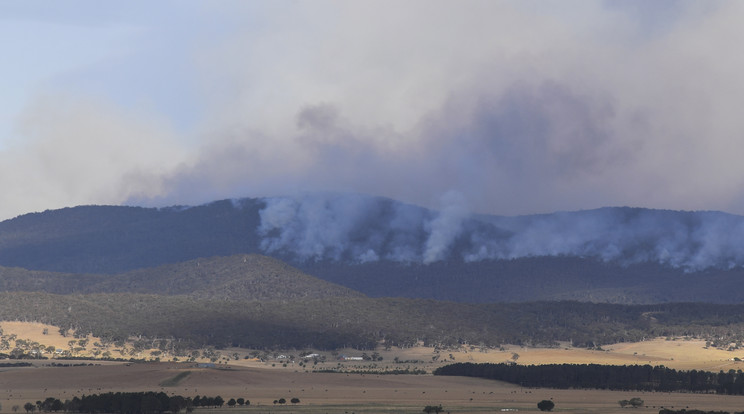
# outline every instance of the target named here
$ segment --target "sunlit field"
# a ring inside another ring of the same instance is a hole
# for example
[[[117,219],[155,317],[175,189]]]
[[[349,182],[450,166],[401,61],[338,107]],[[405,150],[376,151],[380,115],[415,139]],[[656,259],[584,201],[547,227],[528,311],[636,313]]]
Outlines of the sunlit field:
[[[511,410],[537,411],[537,402],[547,398],[555,402],[555,412],[596,413],[629,412],[619,406],[618,401],[638,397],[644,399],[644,406],[632,411],[638,413],[656,413],[662,408],[740,411],[744,405],[744,397],[706,394],[623,392],[616,391],[531,389],[501,382],[472,378],[431,376],[431,372],[437,367],[454,362],[513,362],[521,364],[571,363],[630,364],[662,365],[677,369],[702,369],[714,371],[740,369],[743,363],[732,360],[740,355],[735,352],[705,347],[704,341],[687,338],[659,338],[650,341],[609,345],[597,350],[574,348],[566,344],[553,348],[535,348],[510,346],[494,349],[465,346],[455,349],[436,349],[422,346],[403,349],[375,350],[378,361],[338,361],[339,356],[363,355],[360,350],[317,351],[326,360],[316,364],[302,361],[297,350],[285,350],[286,359],[279,358],[281,352],[263,353],[274,357],[262,361],[247,359],[250,351],[242,349],[219,350],[221,356],[213,367],[198,366],[198,362],[161,362],[131,363],[94,360],[68,360],[53,358],[33,361],[33,367],[0,367],[0,400],[3,412],[23,411],[23,404],[52,397],[64,400],[77,396],[122,391],[163,391],[170,395],[195,396],[221,396],[224,400],[245,398],[251,405],[214,409],[198,408],[197,412],[227,412],[378,413],[420,413],[426,405],[442,405],[444,412],[480,413]],[[66,349],[74,338],[64,337],[53,327],[35,323],[3,322],[1,326],[6,337],[13,335],[18,339]],[[427,371],[426,375],[404,375],[382,374],[386,371],[406,368]],[[286,404],[273,403],[282,398],[286,399]],[[293,397],[301,401],[296,404],[289,403]],[[342,371],[336,373],[318,372],[322,370]],[[99,339],[90,337],[87,341],[93,343]],[[10,364],[19,360],[4,360]]]

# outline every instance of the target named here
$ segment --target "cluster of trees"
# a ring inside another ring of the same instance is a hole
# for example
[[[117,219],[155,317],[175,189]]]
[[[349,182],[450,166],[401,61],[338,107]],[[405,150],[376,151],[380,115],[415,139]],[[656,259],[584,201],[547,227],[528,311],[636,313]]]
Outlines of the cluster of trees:
[[[222,407],[225,402],[223,398],[219,395],[215,397],[201,396],[197,395],[190,403],[195,407]]]
[[[644,400],[638,397],[634,397],[629,400],[626,399],[618,401],[619,405],[623,408],[627,407],[628,406],[635,408],[637,408],[643,406],[644,402]]]
[[[28,401],[23,407],[27,413],[32,413],[37,410],[41,412],[55,412],[60,411],[93,414],[99,413],[116,414],[158,414],[166,412],[177,414],[182,411],[191,412],[194,407],[221,407],[225,402],[220,396],[212,397],[202,397],[198,396],[194,398],[179,396],[169,396],[162,392],[118,392],[112,393],[96,394],[73,398],[64,402],[56,398],[49,397],[43,401],[38,401],[34,404]]]
[[[621,366],[590,364],[558,364],[527,366],[513,364],[469,363],[456,363],[435,369],[434,375],[451,375],[487,378],[518,384],[529,387],[601,389],[621,390],[714,392],[719,394],[744,395],[744,374],[741,370],[715,373],[694,370],[688,371],[679,371],[661,366],[639,365]]]
[[[50,397],[42,401],[38,401],[34,404],[27,402],[23,407],[27,413],[36,411],[38,409],[39,412],[52,412],[52,411],[56,412],[65,409],[65,405],[59,399]]]
[[[427,405],[422,411],[428,414],[435,413],[437,414],[442,412],[443,408],[441,404],[437,406],[431,405]]]
[[[228,400],[227,404],[229,407],[233,407],[237,405],[239,406],[250,405],[250,401],[246,399],[242,398],[230,398],[232,399]]]
[[[273,403],[274,405],[279,404],[284,405],[282,404],[286,404],[287,400],[284,398],[280,398],[273,401]],[[294,397],[289,401],[293,404],[297,404],[300,403],[300,399],[295,397]]]

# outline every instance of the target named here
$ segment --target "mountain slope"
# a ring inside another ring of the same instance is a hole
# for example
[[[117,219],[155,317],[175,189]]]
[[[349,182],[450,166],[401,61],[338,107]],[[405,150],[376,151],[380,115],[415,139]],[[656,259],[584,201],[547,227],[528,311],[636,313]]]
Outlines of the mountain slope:
[[[103,281],[91,287],[90,292],[104,293],[108,292],[153,293],[164,295],[186,295],[196,298],[230,300],[263,300],[310,299],[328,297],[360,297],[364,295],[350,289],[310,276],[276,259],[259,255],[234,255],[227,257],[214,257],[137,270],[107,278]]]
[[[447,262],[428,264],[371,263],[363,266],[321,262],[304,265],[304,270],[310,274],[321,275],[326,280],[343,285],[372,297],[398,296],[475,303],[510,302],[524,302],[538,300],[570,300],[630,304],[645,304],[678,302],[744,303],[744,269],[738,268],[728,270],[710,269],[698,272],[689,272],[657,264],[647,263],[626,266],[577,257],[535,257],[509,260],[482,261],[473,263]]]
[[[106,279],[102,275],[75,274],[30,270],[20,268],[0,267],[0,292],[13,292],[17,291],[34,292],[47,292],[61,294],[81,293],[88,292],[90,287]]]
[[[66,274],[0,267],[0,291],[44,292],[58,294],[129,293],[168,295],[185,295],[193,298],[242,301],[253,300],[266,300],[309,299],[331,297],[362,297],[360,293],[316,278],[303,273],[299,270],[275,259],[258,255],[235,255],[227,257],[214,257],[142,269],[117,275]]]
[[[687,212],[624,208],[613,208],[517,217],[471,216],[457,206],[445,206],[438,212],[385,199],[343,194],[288,198],[225,200],[194,207],[147,208],[99,206],[85,206],[30,214],[0,223],[0,265],[43,271],[88,274],[86,282],[57,275],[44,279],[60,293],[90,292],[86,286],[99,286],[101,291],[169,291],[180,294],[177,282],[165,270],[156,276],[121,275],[142,268],[172,265],[200,258],[244,254],[268,254],[314,276],[375,297],[431,298],[464,302],[521,301],[567,299],[622,303],[649,303],[690,300],[729,303],[744,301],[744,248],[744,217],[716,212]],[[194,289],[209,296],[253,294],[249,281],[222,286],[220,281]],[[180,276],[196,281],[211,276],[207,273],[196,275],[183,268]],[[94,274],[116,275],[103,285]],[[17,277],[0,283],[19,284]]]
[[[185,261],[201,257],[224,256],[240,253],[259,253],[255,230],[259,223],[258,212],[263,203],[259,200],[245,199],[238,205],[226,200],[189,208],[175,207],[161,209],[133,207],[99,206],[83,206],[23,215],[0,223],[0,262],[1,266],[70,273],[119,273],[135,269]]]

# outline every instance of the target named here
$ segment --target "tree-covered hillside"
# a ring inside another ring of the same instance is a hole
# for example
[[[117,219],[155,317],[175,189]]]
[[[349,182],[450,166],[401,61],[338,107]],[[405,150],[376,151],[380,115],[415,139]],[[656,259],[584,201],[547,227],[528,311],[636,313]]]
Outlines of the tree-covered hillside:
[[[369,349],[379,345],[410,346],[420,342],[432,346],[454,346],[464,344],[495,346],[502,344],[557,345],[555,341],[572,341],[575,346],[594,347],[609,343],[637,341],[660,336],[685,335],[711,339],[712,346],[726,346],[744,341],[744,305],[669,304],[632,306],[573,302],[543,302],[481,305],[411,299],[341,297],[312,299],[245,301],[196,299],[192,297],[133,294],[56,295],[44,293],[15,293],[0,294],[0,320],[38,321],[83,333],[89,332],[109,340],[120,340],[132,337],[169,339],[183,347],[236,346],[255,348],[297,348],[312,347],[326,349],[349,347]]]
[[[263,255],[242,255],[206,258],[151,268],[145,268],[117,275],[67,274],[0,267],[0,291],[44,292],[58,294],[113,293],[136,293],[162,295],[186,295],[195,298],[229,300],[270,300],[348,296],[364,296],[358,292],[310,276],[278,260]]]
[[[23,215],[0,223],[0,266],[71,273],[90,273],[113,274],[141,268],[181,262],[202,257],[225,256],[240,253],[257,253],[259,249],[255,230],[259,223],[258,211],[263,202],[256,199],[246,199],[239,202],[224,200],[201,206],[184,208],[174,207],[164,209],[108,206],[83,206]]]
[[[85,206],[28,214],[0,223],[0,266],[5,266],[0,284],[6,290],[42,290],[55,293],[134,292],[185,294],[195,290],[209,297],[250,295],[258,299],[253,282],[243,280],[229,286],[222,273],[232,274],[233,268],[206,274],[181,263],[211,257],[244,254],[268,254],[318,278],[355,290],[367,296],[422,298],[472,303],[515,302],[542,300],[572,300],[632,304],[685,302],[744,303],[744,267],[737,265],[740,254],[735,231],[731,237],[720,236],[726,228],[736,228],[742,217],[710,212],[682,212],[621,208],[509,218],[484,216],[450,217],[452,211],[439,213],[387,199],[341,196],[303,200],[269,199],[224,200],[193,207],[148,208],[100,206]],[[470,254],[479,244],[483,246],[483,255]],[[727,266],[704,267],[726,259]],[[111,275],[104,283],[100,275]],[[176,276],[186,281],[182,286]]]

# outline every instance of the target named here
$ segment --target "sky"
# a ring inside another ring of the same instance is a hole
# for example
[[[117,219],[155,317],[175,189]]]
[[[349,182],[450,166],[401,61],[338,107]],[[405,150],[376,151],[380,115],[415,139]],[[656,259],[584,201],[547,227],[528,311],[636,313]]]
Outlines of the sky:
[[[685,210],[720,210],[744,215],[744,53],[744,2],[644,0],[376,1],[148,1],[102,2],[95,0],[7,0],[0,3],[0,220],[26,213],[83,204],[192,205],[225,198],[264,197],[313,192],[349,192],[387,197],[435,209],[453,199],[472,212],[514,215],[622,206]]]

